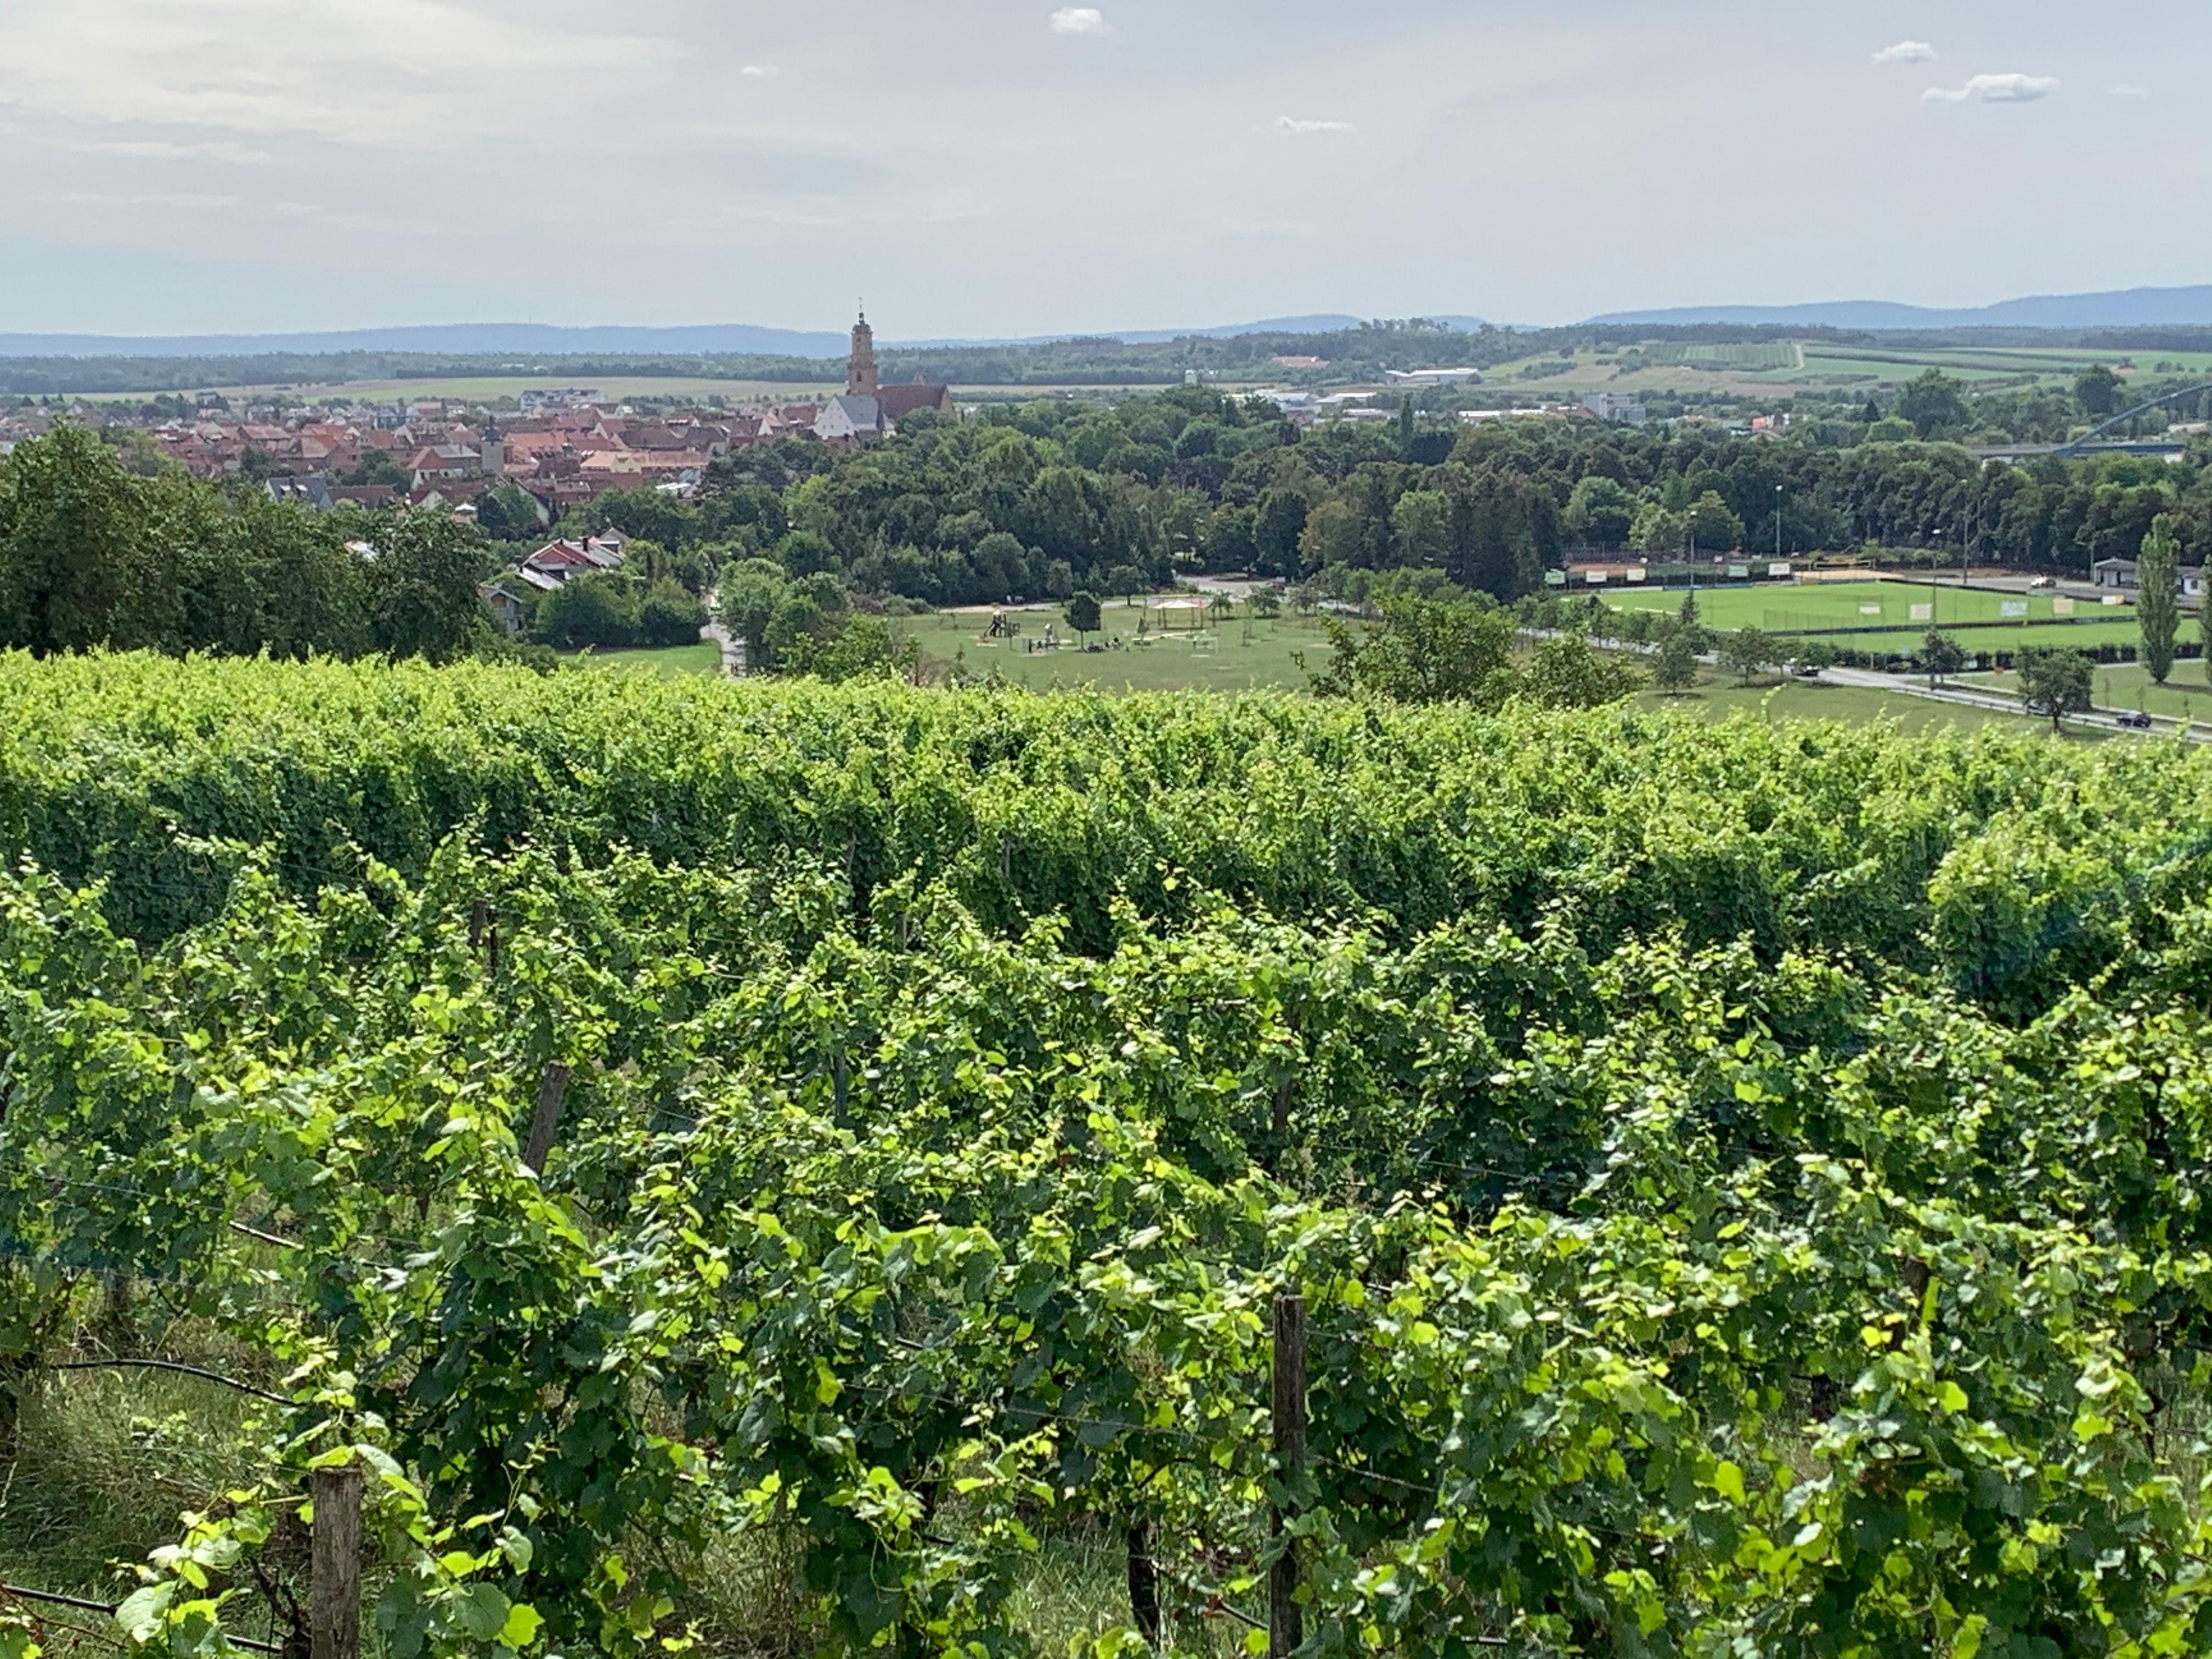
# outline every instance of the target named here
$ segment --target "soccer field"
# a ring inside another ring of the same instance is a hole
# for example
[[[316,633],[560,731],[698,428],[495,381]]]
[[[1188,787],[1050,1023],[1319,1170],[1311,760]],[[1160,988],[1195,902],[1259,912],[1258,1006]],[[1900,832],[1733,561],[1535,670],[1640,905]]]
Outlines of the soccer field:
[[[2131,638],[2135,625],[2131,610],[2046,593],[2021,594],[1895,581],[1870,580],[1839,583],[1773,584],[1700,590],[1697,595],[1700,620],[1709,628],[1727,631],[1752,626],[1778,635],[1857,629],[1949,627],[1968,623],[2059,623],[2035,630],[2087,644],[2101,643],[2115,629]],[[1678,612],[1686,591],[1628,588],[1603,591],[1603,602],[1617,609]],[[2026,607],[2014,617],[2007,607]]]

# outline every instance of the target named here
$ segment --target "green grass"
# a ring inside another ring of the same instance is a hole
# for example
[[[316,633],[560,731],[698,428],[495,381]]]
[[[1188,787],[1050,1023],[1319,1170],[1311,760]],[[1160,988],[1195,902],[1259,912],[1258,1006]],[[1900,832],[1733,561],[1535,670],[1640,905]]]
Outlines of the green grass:
[[[1954,636],[1970,656],[2014,652],[2024,647],[2063,646],[2087,650],[2106,645],[2134,645],[2140,640],[2139,628],[2131,617],[2124,622],[2047,623],[2000,628],[1980,628],[1959,630]],[[1917,649],[1923,634],[1916,632],[1846,634],[1823,636],[1838,648],[1907,655]]]
[[[1194,635],[1194,611],[1131,608],[1116,600],[1103,606],[1104,629],[1090,641],[1109,649],[1079,650],[1058,606],[1011,610],[1024,630],[1018,638],[995,641],[984,638],[992,615],[988,610],[940,612],[901,623],[933,659],[956,660],[969,673],[997,672],[1006,679],[1035,690],[1091,689],[1112,693],[1140,691],[1304,690],[1327,661],[1328,645],[1320,623],[1287,617],[1273,622],[1247,620],[1242,610],[1223,627],[1208,623]],[[1068,644],[1053,652],[1030,652],[1024,642],[1042,640],[1048,624]]]
[[[2004,604],[2027,604],[2027,622],[2052,621],[2060,596],[2045,592],[2022,594],[1892,580],[1844,582],[1774,583],[1698,591],[1699,617],[1709,627],[1728,630],[1753,626],[1777,634],[1862,627],[1951,625],[1966,622],[2000,622]],[[1611,588],[1601,591],[1604,602],[1616,608],[1678,612],[1686,596],[1683,589]],[[2125,607],[2106,607],[2095,601],[2076,600],[2073,615],[2078,626],[2105,620],[2122,621],[2132,631],[2132,611]],[[1932,607],[1932,617],[1915,617],[1916,607]],[[1765,562],[1753,558],[1754,569]]]
[[[2141,710],[2150,714],[2201,721],[2212,721],[2212,684],[2208,684],[2205,663],[2202,659],[2176,663],[2166,685],[2154,684],[2148,670],[2137,665],[2100,665],[2095,672],[2094,698],[2100,708]],[[2017,696],[2017,675],[2007,673],[1972,676],[1966,683]]]
[[[1638,698],[1639,706],[1717,720],[1747,711],[1771,722],[1830,720],[1855,725],[1891,720],[1910,733],[1948,731],[1972,732],[1991,728],[2012,731],[2048,730],[2041,720],[1870,688],[1794,680],[1762,679],[1750,687],[1740,686],[1734,675],[1709,671],[1694,690],[1680,693],[1644,692]]]
[[[665,678],[692,675],[713,675],[720,672],[721,659],[720,646],[703,641],[695,644],[668,647],[612,650],[597,649],[559,653],[565,665],[602,667],[627,672],[645,673]]]

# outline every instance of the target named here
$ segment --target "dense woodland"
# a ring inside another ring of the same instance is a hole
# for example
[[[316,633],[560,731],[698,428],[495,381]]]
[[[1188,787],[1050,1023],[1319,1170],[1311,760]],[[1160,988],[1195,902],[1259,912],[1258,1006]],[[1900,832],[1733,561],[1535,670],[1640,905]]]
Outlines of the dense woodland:
[[[1957,444],[1921,439],[1912,422],[1893,414],[1850,428],[1848,446],[1814,432],[1752,440],[1696,425],[1638,430],[1559,420],[1458,428],[1404,412],[1397,423],[1298,428],[1272,409],[1188,388],[1103,407],[1043,400],[997,409],[959,424],[921,417],[883,448],[842,455],[798,440],[738,453],[718,464],[696,508],[660,497],[605,497],[592,516],[668,544],[773,557],[796,576],[830,571],[855,590],[945,605],[1139,590],[1188,570],[1247,570],[1298,581],[1357,569],[1443,568],[1461,586],[1507,600],[1534,590],[1570,549],[1640,550],[1660,555],[1778,548],[1786,556],[1878,545],[2023,569],[2083,574],[2098,558],[2134,556],[2155,517],[2174,514],[2186,565],[2202,564],[2212,546],[2212,449],[2200,447],[2182,464],[2122,455],[2007,465],[1980,463]],[[1937,386],[1914,408],[1931,434],[1942,432],[1952,387]]]
[[[1636,550],[1663,561],[1744,549],[1795,556],[1864,547],[2080,576],[2099,558],[2135,556],[2155,519],[2168,517],[2184,567],[2212,556],[2212,446],[2181,460],[2121,456],[1986,465],[1942,437],[1962,399],[1942,381],[1920,383],[1899,412],[1750,439],[1699,424],[1636,429],[1554,419],[1463,428],[1402,407],[1395,422],[1297,427],[1271,405],[1188,387],[1107,405],[1045,399],[995,407],[964,422],[918,416],[890,444],[854,453],[791,438],[719,460],[696,501],[646,491],[598,499],[562,532],[616,526],[639,539],[629,571],[545,603],[532,635],[556,645],[665,643],[691,636],[724,570],[854,596],[864,610],[1148,592],[1194,571],[1248,571],[1356,597],[1376,572],[1440,571],[1458,587],[1508,602],[1534,592],[1571,552]],[[434,515],[319,514],[167,471],[139,477],[88,430],[66,425],[0,461],[0,641],[43,652],[97,644],[242,653],[454,656],[493,645],[474,586],[523,551]]]

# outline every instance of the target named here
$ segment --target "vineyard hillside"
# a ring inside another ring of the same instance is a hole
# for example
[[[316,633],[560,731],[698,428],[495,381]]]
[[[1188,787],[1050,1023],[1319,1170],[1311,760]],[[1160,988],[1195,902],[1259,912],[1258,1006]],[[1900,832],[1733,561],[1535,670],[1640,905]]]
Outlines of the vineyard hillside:
[[[2212,1649],[2212,1518],[2203,1474],[2212,1356],[2212,757],[2183,747],[1513,708],[1492,715],[1282,696],[1089,696],[94,654],[0,665],[0,1582],[93,1604],[77,1635],[45,1603],[0,1591],[0,1653],[307,1651],[322,1534],[301,1499],[362,1468],[367,1651],[392,1659],[707,1653],[1610,1655],[1821,1659],[2188,1654]]]

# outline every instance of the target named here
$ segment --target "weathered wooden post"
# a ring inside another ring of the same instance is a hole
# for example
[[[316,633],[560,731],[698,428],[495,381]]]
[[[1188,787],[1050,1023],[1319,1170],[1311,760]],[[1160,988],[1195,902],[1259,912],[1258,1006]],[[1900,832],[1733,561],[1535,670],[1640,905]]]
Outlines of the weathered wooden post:
[[[358,1463],[313,1470],[310,1475],[313,1512],[311,1551],[310,1649],[312,1659],[360,1659],[362,1471]]]
[[[1306,1310],[1303,1297],[1285,1294],[1274,1301],[1272,1417],[1277,1480],[1287,1486],[1302,1474],[1305,1464],[1307,1430]],[[1296,1540],[1285,1537],[1287,1517],[1284,1506],[1276,1506],[1273,1530],[1284,1547],[1269,1576],[1269,1649],[1271,1659],[1287,1659],[1304,1642],[1302,1611],[1297,1601],[1300,1577]]]
[[[564,1097],[570,1073],[567,1064],[556,1061],[548,1064],[542,1078],[525,1158],[526,1164],[534,1172],[542,1176],[558,1129]]]

